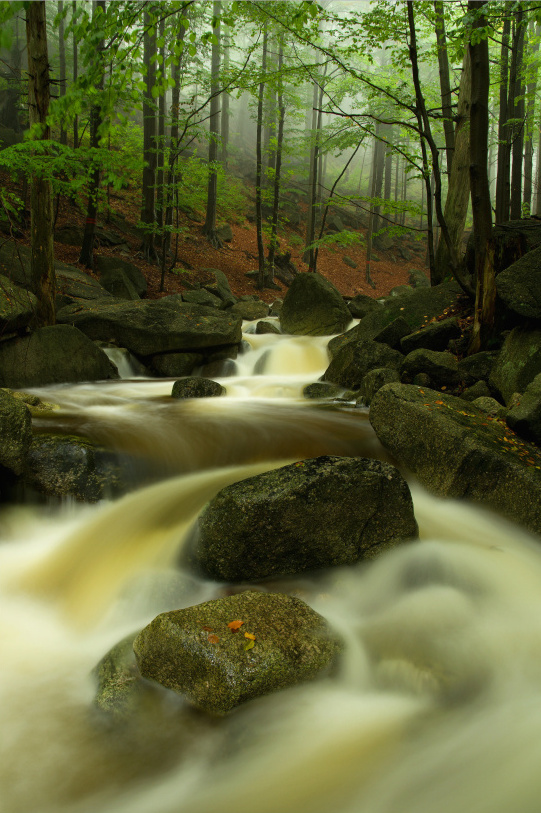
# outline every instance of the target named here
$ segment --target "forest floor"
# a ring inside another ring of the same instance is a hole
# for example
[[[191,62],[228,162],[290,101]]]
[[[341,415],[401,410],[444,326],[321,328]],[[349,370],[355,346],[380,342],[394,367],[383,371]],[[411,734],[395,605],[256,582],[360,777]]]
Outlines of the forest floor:
[[[230,222],[234,239],[219,249],[213,248],[202,233],[203,222],[181,214],[182,233],[179,239],[177,264],[173,272],[166,274],[165,291],[160,292],[160,270],[157,263],[146,262],[141,250],[141,238],[136,228],[140,213],[136,192],[115,196],[111,201],[112,217],[103,216],[100,223],[106,229],[119,234],[124,238],[124,246],[97,245],[96,254],[119,256],[137,265],[144,272],[148,285],[148,298],[155,298],[181,292],[204,280],[204,269],[213,268],[222,270],[226,274],[233,292],[237,295],[257,295],[269,304],[277,298],[283,298],[287,290],[286,286],[277,281],[278,288],[258,291],[254,281],[246,274],[257,269],[257,246],[255,225],[246,220],[239,223]],[[409,271],[415,268],[427,272],[425,264],[426,242],[401,239],[400,247],[407,250],[412,259],[402,260],[395,245],[386,251],[375,250],[371,265],[371,275],[375,288],[365,282],[366,248],[364,243],[349,246],[345,249],[338,246],[321,247],[318,259],[318,271],[335,285],[343,296],[350,297],[360,293],[377,298],[387,295],[394,287],[408,283]],[[291,260],[300,272],[308,270],[302,259],[303,234],[292,229],[283,229],[280,235],[280,252],[291,251]],[[84,214],[67,201],[61,199],[56,226],[84,226]],[[80,246],[70,246],[55,242],[55,256],[57,260],[86,270],[78,262]],[[358,266],[354,269],[344,262],[345,255]]]

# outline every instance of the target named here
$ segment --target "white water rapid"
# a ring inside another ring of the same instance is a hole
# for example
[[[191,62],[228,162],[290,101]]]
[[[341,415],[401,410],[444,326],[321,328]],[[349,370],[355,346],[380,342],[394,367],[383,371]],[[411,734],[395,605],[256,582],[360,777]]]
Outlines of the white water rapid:
[[[173,381],[142,378],[35,390],[62,408],[36,422],[37,429],[82,433],[135,461],[139,472],[147,470],[152,482],[112,502],[4,508],[0,516],[0,813],[475,813],[539,813],[541,781],[541,544],[499,517],[465,504],[437,500],[412,485],[421,540],[387,553],[375,562],[275,583],[269,589],[294,592],[324,616],[347,638],[347,648],[340,670],[333,677],[252,701],[221,721],[210,721],[173,696],[131,726],[110,727],[93,709],[93,667],[112,645],[162,612],[223,595],[224,587],[179,570],[176,563],[183,539],[202,505],[226,484],[298,458],[324,454],[384,456],[363,410],[345,404],[342,410],[302,398],[302,387],[317,380],[327,365],[326,340],[246,334],[252,349],[238,360],[235,375],[217,379],[228,389],[225,397],[184,401],[169,398]]]

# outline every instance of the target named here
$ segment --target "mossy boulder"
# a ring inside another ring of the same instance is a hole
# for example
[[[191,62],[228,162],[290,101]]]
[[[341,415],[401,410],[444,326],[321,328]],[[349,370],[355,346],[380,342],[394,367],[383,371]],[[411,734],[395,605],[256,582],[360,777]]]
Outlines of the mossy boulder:
[[[231,312],[240,316],[244,320],[252,321],[265,318],[269,312],[269,306],[261,300],[248,299],[246,300],[240,300],[231,307]]]
[[[421,329],[403,337],[400,344],[400,348],[406,355],[416,349],[423,348],[435,351],[443,351],[448,347],[450,340],[460,338],[461,332],[457,317],[451,317],[441,321],[432,323]]]
[[[8,333],[26,328],[32,322],[37,303],[36,297],[30,292],[12,283],[8,277],[0,274],[0,335],[4,335]]]
[[[126,348],[135,355],[144,357],[167,352],[192,352],[200,349],[239,343],[242,337],[242,318],[232,313],[183,302],[181,295],[173,295],[157,300],[141,300],[134,302],[115,301],[111,303],[98,303],[84,307],[67,307],[58,312],[57,320],[62,323],[74,325],[93,340],[112,341]]]
[[[140,296],[136,288],[127,274],[120,268],[112,268],[100,274],[100,283],[104,289],[116,298],[130,301],[139,300]]]
[[[515,435],[504,422],[496,419],[460,398],[412,385],[390,384],[380,389],[373,398],[370,409],[370,420],[380,441],[400,464],[410,470],[427,489],[441,496],[470,499],[488,506],[537,533],[541,533],[541,452]]]
[[[405,357],[399,352],[380,342],[359,340],[350,342],[340,349],[332,359],[324,374],[323,379],[340,385],[349,389],[359,389],[365,376],[370,370],[378,368],[400,369]]]
[[[492,368],[490,375],[489,383],[508,405],[514,393],[524,392],[527,387],[541,371],[541,329],[532,330],[527,327],[516,327],[508,334]]]
[[[358,294],[346,303],[352,317],[356,319],[362,319],[370,313],[379,310],[381,307],[381,303],[373,298],[362,294]]]
[[[409,353],[403,361],[400,371],[402,381],[410,384],[419,373],[426,374],[435,387],[456,387],[461,380],[456,357],[446,351],[436,351],[423,348],[419,348]]]
[[[15,397],[8,391],[0,389],[0,465],[20,475],[24,467],[24,461],[32,440],[31,417],[30,411],[21,399]]]
[[[295,276],[286,294],[280,313],[280,320],[281,328],[284,333],[298,335],[329,335],[339,333],[345,329],[351,321],[351,314],[338,290],[328,280],[316,273],[303,273]]]
[[[215,397],[223,395],[226,391],[225,388],[217,382],[207,378],[197,377],[186,377],[175,381],[172,390],[171,396],[176,399],[191,398]]]
[[[226,487],[211,500],[200,517],[196,534],[187,555],[193,566],[211,578],[232,582],[292,575],[321,568],[349,564],[374,556],[387,547],[418,534],[408,485],[394,467],[380,461],[361,458],[322,456],[270,471]]]
[[[541,446],[541,374],[538,374],[528,386],[525,391],[516,398],[513,403],[507,414],[507,424],[522,437],[524,437]]]
[[[15,388],[34,387],[60,383],[91,381],[118,378],[118,372],[105,353],[77,328],[66,325],[56,325],[38,329],[28,336],[7,341],[0,343],[0,386]]]
[[[99,255],[95,255],[94,260],[94,268],[100,275],[100,282],[103,286],[105,277],[115,271],[121,271],[129,280],[136,292],[138,297],[142,298],[146,296],[148,287],[146,279],[142,271],[134,264],[117,256]]]
[[[49,496],[61,498],[70,497],[86,502],[96,502],[102,499],[117,496],[127,490],[128,483],[120,461],[114,453],[79,436],[44,434],[38,434],[33,439],[25,458],[24,480],[39,492]]]
[[[136,637],[133,646],[141,675],[185,696],[197,707],[215,715],[223,715],[247,701],[327,674],[337,659],[342,647],[341,640],[324,619],[301,600],[284,594],[246,591],[242,593],[159,615]],[[233,622],[243,622],[237,630],[228,625]]]
[[[204,363],[205,357],[199,353],[164,353],[152,357],[150,363],[150,367],[153,373],[159,376],[172,378],[190,376],[194,369],[200,366]]]

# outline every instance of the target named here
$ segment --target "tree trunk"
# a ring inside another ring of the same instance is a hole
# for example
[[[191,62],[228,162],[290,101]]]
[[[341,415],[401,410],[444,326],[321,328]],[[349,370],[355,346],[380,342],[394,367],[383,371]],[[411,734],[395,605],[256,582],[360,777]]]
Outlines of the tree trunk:
[[[538,68],[539,37],[541,34],[541,26],[538,24],[534,26],[533,21],[530,25],[530,32],[535,35],[534,41],[531,48],[531,54],[533,58],[532,70],[533,74],[528,84],[527,89],[526,134],[524,156],[524,182],[523,205],[526,216],[530,216],[531,212],[532,194],[533,164],[534,145],[533,141],[535,102]]]
[[[31,265],[32,287],[37,297],[35,320],[37,326],[53,325],[55,321],[55,303],[56,285],[55,276],[51,185],[49,180],[35,176],[32,180],[31,205]],[[29,125],[41,125],[41,139],[48,139],[50,135],[47,119],[50,96],[50,86],[46,24],[46,3],[28,3],[26,11],[26,27],[29,83],[28,87]]]
[[[382,140],[383,134],[383,126],[378,121],[376,124],[376,138],[374,148],[374,179],[373,192],[372,196],[373,200],[371,205],[373,212],[373,233],[377,232],[380,227],[380,217],[381,205],[374,203],[374,199],[381,199],[383,188],[383,179],[385,159],[385,148]]]
[[[228,165],[229,131],[230,103],[229,92],[223,91],[221,97],[221,161],[224,169],[227,169]],[[230,33],[228,27],[224,37],[224,70],[227,78],[230,62]]]
[[[64,4],[63,0],[58,0],[58,13],[59,17],[58,34],[59,56],[59,96],[62,97],[66,94],[66,64],[65,41],[64,37],[65,29],[65,23],[63,14],[64,8]],[[67,146],[67,132],[61,125],[60,134],[60,143]]]
[[[206,216],[203,231],[211,245],[217,248],[222,246],[216,231],[217,203],[217,184],[218,176],[217,167],[220,132],[220,101],[219,84],[220,62],[220,28],[221,4],[220,0],[214,0],[213,7],[213,18],[217,21],[214,30],[215,40],[212,45],[211,68],[211,92],[209,126],[209,170],[207,196]]]
[[[266,284],[274,284],[274,262],[277,245],[277,233],[279,213],[282,156],[284,134],[285,108],[283,93],[283,81],[282,77],[283,59],[283,38],[280,36],[278,47],[278,85],[277,92],[278,124],[274,181],[273,209],[272,214],[271,233],[268,257],[268,270],[266,276]]]
[[[319,86],[315,81],[313,85],[311,144],[309,163],[308,194],[307,227],[306,227],[304,260],[310,267],[313,262],[313,250],[307,248],[314,242],[316,212],[315,208],[316,202],[317,175],[318,135],[317,127],[318,123],[318,114]]]
[[[471,64],[469,50],[466,49],[463,60],[457,111],[457,120],[454,141],[454,152],[445,205],[444,217],[447,224],[450,238],[455,248],[456,256],[459,255],[467,215],[470,191],[469,165],[470,161],[470,110],[471,88]],[[436,251],[434,284],[441,283],[450,270],[450,256],[445,240],[440,238]]]
[[[143,58],[146,71],[145,80],[145,89],[143,95],[143,152],[144,166],[142,176],[142,198],[141,221],[143,225],[143,238],[142,249],[146,259],[153,261],[157,258],[154,243],[155,218],[156,166],[157,162],[156,107],[152,92],[156,82],[156,65],[155,61],[157,42],[155,27],[149,12],[145,9],[144,16],[144,37],[143,42],[144,54]]]
[[[259,84],[258,97],[256,144],[256,227],[258,253],[258,289],[263,290],[265,279],[265,261],[262,228],[262,171],[263,167],[262,154],[263,116],[266,66],[267,57],[268,35],[267,26],[265,22],[262,49],[261,80]]]
[[[86,221],[79,262],[89,268],[93,268],[93,250],[96,221],[98,209],[98,199],[100,179],[100,168],[96,159],[89,183],[89,188]],[[97,149],[99,145],[99,129],[102,122],[101,109],[99,105],[94,105],[91,110],[90,123],[90,144],[91,148]],[[100,64],[100,78],[97,87],[102,91],[104,83],[104,74],[102,60],[102,56],[104,48],[104,42],[102,38],[99,42],[97,49],[97,58]],[[100,13],[105,14],[105,0],[94,0],[93,17],[93,22]]]
[[[438,51],[438,59],[443,121],[446,148],[447,174],[450,176],[455,145],[455,128],[453,123],[452,104],[452,99],[449,74],[449,64],[446,40],[444,10],[444,4],[442,0],[434,0],[435,20],[435,27]]]
[[[161,230],[163,226],[164,194],[165,136],[165,115],[166,93],[161,92],[158,101],[157,153],[156,160],[157,171],[156,176],[156,223],[159,230]],[[165,18],[161,17],[159,27],[159,34],[161,42],[160,51],[160,63],[162,75],[165,69],[165,58],[166,54],[165,43]]]
[[[506,222],[509,218],[509,184],[510,162],[510,141],[509,128],[507,122],[509,117],[508,104],[509,58],[509,43],[511,28],[510,20],[507,15],[504,19],[500,60],[500,81],[499,104],[498,139],[497,177],[496,184],[496,210],[495,215],[497,223]]]
[[[476,292],[473,329],[469,352],[475,353],[485,346],[494,328],[496,293],[494,267],[494,256],[491,238],[492,226],[492,217],[488,176],[489,86],[490,80],[488,40],[484,37],[469,43],[472,73],[471,131],[470,146],[470,178],[475,248]],[[487,3],[476,0],[468,0],[468,11],[476,15],[472,30],[485,28],[486,24],[484,13]]]
[[[511,219],[520,219],[522,215],[522,169],[524,153],[524,123],[525,115],[524,88],[522,78],[522,70],[524,47],[524,39],[526,24],[524,9],[520,5],[516,15],[516,41],[514,45],[514,58],[515,62],[513,98],[514,102],[513,118],[515,122],[513,126],[512,159],[511,180],[510,213]]]
[[[75,83],[78,77],[78,44],[74,32],[72,35],[73,59],[73,82]],[[78,128],[78,116],[75,114],[73,122],[73,147],[77,148],[79,143]],[[76,0],[73,0],[72,5],[72,17],[76,16]]]

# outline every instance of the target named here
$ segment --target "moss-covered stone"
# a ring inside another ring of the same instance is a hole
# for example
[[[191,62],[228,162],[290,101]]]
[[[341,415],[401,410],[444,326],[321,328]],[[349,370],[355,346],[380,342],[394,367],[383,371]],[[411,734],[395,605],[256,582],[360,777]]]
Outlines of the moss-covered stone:
[[[370,370],[378,368],[386,368],[398,370],[404,361],[404,356],[399,352],[380,342],[358,340],[360,341],[349,342],[338,351],[331,361],[323,376],[324,381],[330,381],[353,390],[359,389],[365,376]]]
[[[242,593],[159,615],[137,636],[133,646],[141,675],[187,697],[194,705],[213,714],[223,715],[244,702],[326,674],[335,662],[342,646],[340,639],[323,618],[299,599],[280,594],[246,591]],[[227,625],[234,621],[244,623],[236,630]]]
[[[32,441],[31,416],[26,405],[19,399],[15,397],[8,391],[0,388],[0,464],[17,474],[21,473],[24,467],[24,459]]]
[[[180,400],[182,398],[192,398],[215,397],[223,395],[226,391],[224,387],[217,382],[210,379],[198,377],[188,377],[177,380],[173,385],[171,396]]]
[[[532,330],[526,327],[517,327],[508,334],[492,368],[489,381],[490,385],[501,395],[507,405],[515,392],[524,392],[527,387],[541,371],[541,329]]]
[[[281,330],[285,333],[299,335],[330,335],[339,333],[345,329],[351,321],[351,314],[338,290],[328,280],[316,273],[303,273],[295,276],[285,296],[280,315]]]

